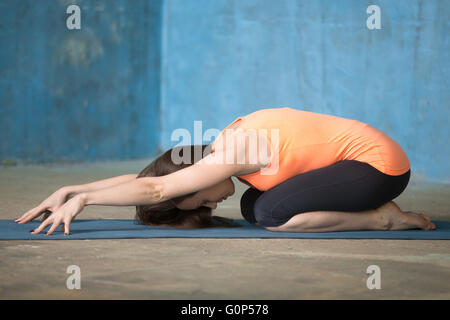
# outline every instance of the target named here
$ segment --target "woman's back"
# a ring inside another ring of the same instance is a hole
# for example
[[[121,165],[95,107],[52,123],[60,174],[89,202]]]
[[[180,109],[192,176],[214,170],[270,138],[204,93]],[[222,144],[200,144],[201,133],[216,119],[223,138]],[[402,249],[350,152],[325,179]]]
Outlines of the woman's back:
[[[266,190],[298,174],[323,167],[344,160],[356,160],[368,163],[380,171],[390,175],[399,175],[409,170],[410,166],[407,156],[399,145],[393,140],[382,132],[368,125],[358,121],[334,116],[298,110],[287,107],[258,110],[245,116],[239,117],[228,126],[221,133],[232,126],[238,125],[236,132],[242,132],[256,130],[258,134],[262,134],[271,145],[271,162],[262,170],[237,177],[242,181],[247,183],[260,190]]]

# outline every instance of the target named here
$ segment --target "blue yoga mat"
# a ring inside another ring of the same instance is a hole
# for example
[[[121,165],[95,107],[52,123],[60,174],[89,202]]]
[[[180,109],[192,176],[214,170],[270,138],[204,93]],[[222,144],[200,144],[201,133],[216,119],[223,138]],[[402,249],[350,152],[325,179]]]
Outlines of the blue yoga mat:
[[[436,226],[435,230],[427,231],[418,229],[395,231],[354,231],[319,233],[272,232],[260,227],[252,225],[245,220],[233,220],[241,226],[234,228],[211,228],[186,230],[168,227],[147,226],[138,224],[135,220],[111,220],[72,220],[70,234],[66,237],[59,228],[49,237],[44,234],[50,227],[45,228],[44,233],[36,235],[29,234],[30,230],[37,228],[40,224],[39,220],[32,221],[25,224],[19,224],[11,220],[0,220],[0,240],[54,240],[87,239],[115,239],[148,238],[292,238],[315,239],[428,239],[432,240],[445,239],[450,239],[450,222],[444,221],[433,221]]]

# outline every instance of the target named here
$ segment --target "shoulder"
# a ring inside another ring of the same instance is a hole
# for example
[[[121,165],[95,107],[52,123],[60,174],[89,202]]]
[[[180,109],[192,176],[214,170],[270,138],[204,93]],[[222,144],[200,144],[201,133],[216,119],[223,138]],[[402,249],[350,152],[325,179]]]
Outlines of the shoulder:
[[[271,149],[265,136],[256,130],[238,130],[228,136],[224,135],[212,143],[212,152],[223,154],[223,158],[233,161],[239,165],[239,172],[235,175],[244,175],[258,171],[267,165],[271,156]]]

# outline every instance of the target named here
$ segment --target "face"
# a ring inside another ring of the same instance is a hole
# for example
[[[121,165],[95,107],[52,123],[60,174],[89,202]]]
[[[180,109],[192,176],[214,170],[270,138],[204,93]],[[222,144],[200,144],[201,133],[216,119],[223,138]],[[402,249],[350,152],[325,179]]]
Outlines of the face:
[[[200,206],[204,206],[209,207],[213,209],[217,209],[217,203],[219,203],[226,199],[229,196],[233,195],[235,191],[234,184],[230,178],[229,178],[215,185],[205,189],[199,191],[194,195],[185,199],[181,202],[177,204],[177,207],[182,210],[191,210],[199,208]]]

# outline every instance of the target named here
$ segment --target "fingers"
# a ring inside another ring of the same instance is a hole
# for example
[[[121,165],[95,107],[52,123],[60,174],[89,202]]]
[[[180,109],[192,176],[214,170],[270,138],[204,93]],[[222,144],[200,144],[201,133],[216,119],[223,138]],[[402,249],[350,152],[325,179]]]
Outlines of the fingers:
[[[24,214],[22,216],[15,220],[15,222],[19,222],[20,224],[21,220],[22,220],[29,216],[29,214],[35,210],[36,210],[36,208],[32,208],[34,209],[31,209]]]
[[[70,233],[70,221],[71,223],[70,219],[66,219],[64,222],[64,233],[65,235],[69,235]]]
[[[48,225],[53,224],[47,232],[46,235],[51,235],[58,226],[60,225],[61,221],[60,219],[56,220],[49,218],[51,219],[47,219],[43,222],[42,222],[40,226],[31,232],[31,234],[38,234],[44,230]]]
[[[25,223],[31,220],[41,214],[41,210],[42,211],[46,209],[45,206],[41,205],[40,205],[36,207],[32,209],[31,209],[24,214],[19,218],[14,221],[18,223],[20,224]]]
[[[30,220],[29,218],[38,211],[39,206],[34,208],[33,208],[28,211],[19,218],[15,220],[15,222],[20,223],[24,223],[29,221]]]
[[[41,223],[39,227],[32,231],[31,234],[38,234],[43,230],[54,221],[52,220],[54,219],[50,218],[48,219],[47,219],[43,222]]]
[[[55,220],[57,221],[53,222],[53,224],[46,234],[47,235],[51,235],[60,224],[61,222],[61,220]]]
[[[42,222],[40,226],[31,232],[31,234],[38,234],[43,231],[46,227],[52,224],[52,225],[48,231],[47,231],[46,235],[51,235],[58,227],[61,223],[61,221],[60,220],[54,221],[48,219],[43,222]],[[61,232],[64,232],[65,236],[70,234],[70,230],[69,226],[70,222],[68,223],[63,223],[60,228]]]
[[[46,219],[45,221],[41,223],[38,228],[34,229],[31,233],[32,234],[38,234],[43,231],[46,227],[52,224],[52,225],[48,231],[47,231],[46,235],[51,235],[58,227],[61,223],[61,220],[52,221],[54,220],[52,219]],[[70,221],[67,222],[64,222],[62,226],[61,224],[60,231],[64,232],[65,236],[70,234]]]
[[[64,235],[69,235],[70,233],[70,227],[69,229],[70,225],[69,227],[70,222],[68,223],[65,222],[61,225],[60,230],[62,232],[64,232]]]

